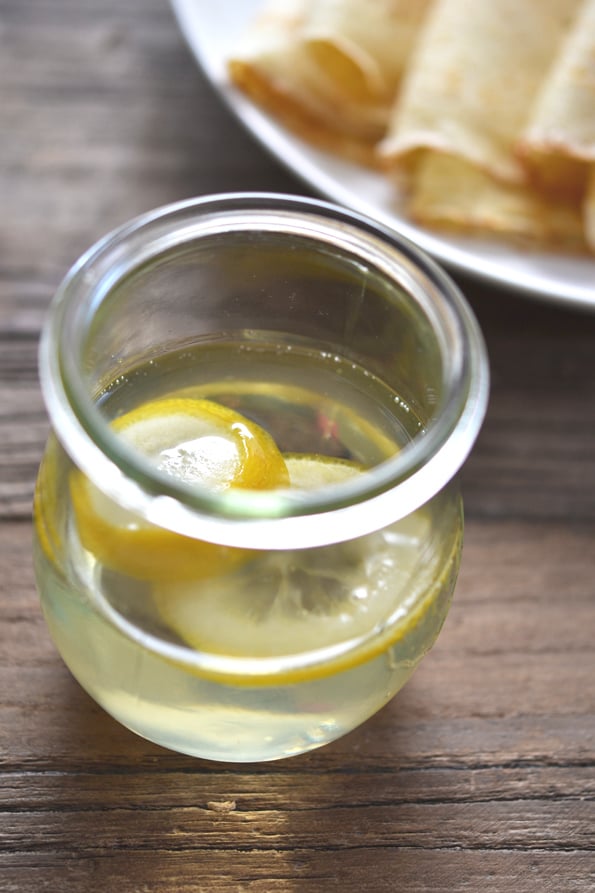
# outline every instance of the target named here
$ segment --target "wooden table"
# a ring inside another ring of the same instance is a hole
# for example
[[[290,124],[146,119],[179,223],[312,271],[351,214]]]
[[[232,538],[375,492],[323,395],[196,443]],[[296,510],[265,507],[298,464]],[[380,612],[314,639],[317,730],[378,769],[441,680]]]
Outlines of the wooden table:
[[[102,713],[72,680],[49,640],[35,592],[30,560],[32,486],[47,427],[36,375],[37,340],[45,309],[59,281],[78,254],[108,229],[153,206],[205,192],[252,189],[303,191],[233,120],[197,70],[163,0],[0,0],[0,881],[0,891],[167,893],[210,891],[318,893],[322,891],[445,891],[586,893],[595,890],[595,317],[461,281],[483,327],[491,357],[493,390],[486,424],[463,475],[467,512],[466,549],[455,603],[440,640],[402,693],[364,727],[331,746],[303,757],[270,765],[223,766],[178,756],[138,739]]]

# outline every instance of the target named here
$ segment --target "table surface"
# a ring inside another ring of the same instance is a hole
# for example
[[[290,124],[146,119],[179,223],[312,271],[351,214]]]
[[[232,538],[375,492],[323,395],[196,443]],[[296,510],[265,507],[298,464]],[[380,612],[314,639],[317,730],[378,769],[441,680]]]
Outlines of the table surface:
[[[463,566],[453,607],[438,643],[397,698],[355,733],[317,752],[277,764],[227,766],[185,758],[152,745],[121,728],[88,698],[67,672],[48,637],[34,587],[30,556],[32,487],[47,428],[36,372],[37,339],[48,302],[68,267],[87,246],[112,227],[149,208],[204,192],[253,189],[303,192],[305,188],[262,151],[227,112],[197,69],[163,0],[0,0],[0,890],[7,891],[238,891],[257,893],[340,891],[544,891],[581,893],[595,889],[595,316],[546,305],[459,279],[483,327],[491,359],[492,395],[486,423],[462,476],[467,518]]]

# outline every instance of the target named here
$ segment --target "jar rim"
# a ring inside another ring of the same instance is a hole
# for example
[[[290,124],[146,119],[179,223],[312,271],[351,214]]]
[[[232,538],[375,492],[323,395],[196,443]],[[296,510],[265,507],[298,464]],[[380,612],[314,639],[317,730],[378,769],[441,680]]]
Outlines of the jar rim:
[[[320,546],[373,532],[409,514],[439,492],[458,472],[475,442],[487,408],[489,381],[487,355],[480,328],[465,298],[449,276],[432,260],[404,237],[363,215],[317,199],[274,193],[247,192],[202,196],[155,209],[117,228],[91,247],[70,270],[57,291],[44,326],[40,346],[40,378],[46,404],[54,430],[75,463],[106,494],[147,521],[186,535],[231,546],[277,549]],[[312,491],[252,491],[232,489],[220,494],[191,487],[160,472],[116,435],[84,385],[73,344],[85,332],[102,301],[125,276],[152,257],[215,232],[237,232],[239,228],[304,236],[342,246],[369,259],[388,276],[398,276],[400,284],[422,309],[443,347],[446,337],[453,350],[442,350],[446,388],[441,413],[397,455],[342,483]]]

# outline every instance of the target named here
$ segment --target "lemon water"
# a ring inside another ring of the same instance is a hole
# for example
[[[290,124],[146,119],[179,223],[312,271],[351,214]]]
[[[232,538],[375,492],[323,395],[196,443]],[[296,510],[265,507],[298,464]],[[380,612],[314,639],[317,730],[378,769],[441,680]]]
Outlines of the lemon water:
[[[313,549],[263,550],[222,550],[209,544],[194,563],[199,546],[158,527],[140,530],[77,471],[54,439],[46,451],[36,492],[37,572],[44,610],[55,642],[75,677],[110,714],[142,736],[180,752],[225,761],[263,761],[305,752],[345,734],[386,704],[405,682],[437,636],[446,615],[458,567],[461,539],[461,505],[451,486],[409,516],[382,530],[348,542]],[[332,351],[315,350],[305,343],[270,343],[256,336],[237,342],[186,347],[138,366],[106,385],[97,398],[109,419],[149,422],[162,439],[160,454],[174,455],[169,473],[178,474],[180,453],[175,424],[159,418],[165,407],[201,407],[206,400],[246,420],[250,435],[263,430],[263,449],[280,453],[290,479],[271,484],[309,489],[357,474],[387,458],[424,430],[408,402],[363,368]],[[148,550],[152,556],[148,573],[142,573]]]

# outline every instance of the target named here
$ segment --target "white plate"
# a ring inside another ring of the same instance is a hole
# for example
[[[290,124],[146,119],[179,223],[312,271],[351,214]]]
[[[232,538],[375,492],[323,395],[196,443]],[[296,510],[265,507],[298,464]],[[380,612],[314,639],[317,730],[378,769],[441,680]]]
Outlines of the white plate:
[[[410,239],[440,262],[457,271],[548,301],[595,310],[595,259],[545,252],[524,250],[489,238],[477,239],[439,235],[418,227],[399,214],[390,184],[380,175],[312,147],[290,133],[250,102],[230,84],[226,72],[226,61],[237,46],[240,33],[261,5],[261,0],[170,0],[180,27],[196,59],[218,92],[241,121],[280,161],[322,195],[338,203],[374,218]]]

